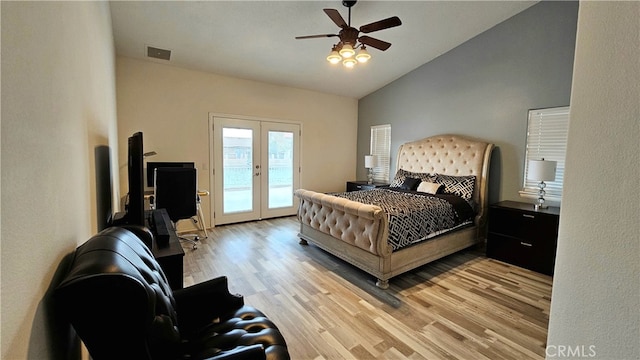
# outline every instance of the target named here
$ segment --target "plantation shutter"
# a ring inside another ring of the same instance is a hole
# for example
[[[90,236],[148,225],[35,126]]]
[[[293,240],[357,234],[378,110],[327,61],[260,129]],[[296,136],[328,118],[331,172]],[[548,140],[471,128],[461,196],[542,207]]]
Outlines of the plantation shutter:
[[[373,169],[373,179],[377,182],[389,182],[390,160],[391,132],[391,127],[390,123],[385,125],[377,125],[371,127],[370,152],[371,155],[376,155],[378,163]]]
[[[556,161],[557,165],[555,181],[545,181],[546,186],[545,191],[546,193],[545,198],[560,201],[562,194],[563,182],[565,166],[565,159],[568,131],[570,107],[556,107],[558,108],[537,109],[529,111],[525,160],[524,183],[523,190],[520,194],[527,197],[532,196],[537,197],[538,189],[538,181],[527,180],[528,168],[529,160],[545,160]]]

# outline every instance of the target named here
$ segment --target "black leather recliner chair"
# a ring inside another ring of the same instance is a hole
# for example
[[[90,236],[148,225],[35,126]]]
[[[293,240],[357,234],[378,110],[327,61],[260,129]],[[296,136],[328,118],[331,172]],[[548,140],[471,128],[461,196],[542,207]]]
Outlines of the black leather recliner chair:
[[[147,247],[133,232],[122,228],[112,227],[104,230],[76,249],[67,273],[55,291],[54,298],[59,309],[64,314],[88,349],[93,359],[192,359],[289,359],[286,343],[278,328],[261,312],[244,304],[242,296],[229,294],[226,277],[220,277],[179,290],[172,291],[163,272]]]

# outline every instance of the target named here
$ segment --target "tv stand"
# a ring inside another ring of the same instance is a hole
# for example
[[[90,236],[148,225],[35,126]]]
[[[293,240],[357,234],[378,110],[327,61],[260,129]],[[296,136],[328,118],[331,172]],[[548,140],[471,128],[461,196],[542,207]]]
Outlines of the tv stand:
[[[175,290],[183,288],[183,258],[185,254],[178,237],[171,225],[171,221],[168,214],[165,209],[151,210],[145,212],[145,218],[147,222],[147,226],[151,229],[155,239],[151,249],[152,253],[164,272],[172,289]],[[156,219],[151,224],[150,219]]]

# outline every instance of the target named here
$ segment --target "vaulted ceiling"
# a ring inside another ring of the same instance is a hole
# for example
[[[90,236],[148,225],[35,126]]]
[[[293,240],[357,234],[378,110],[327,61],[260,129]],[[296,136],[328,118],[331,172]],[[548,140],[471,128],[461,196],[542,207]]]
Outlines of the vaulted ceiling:
[[[110,1],[116,51],[118,55],[151,61],[233,77],[358,98],[365,96],[461,44],[488,29],[533,5],[536,1],[361,1],[351,8],[351,26],[356,27],[393,16],[398,16],[402,22],[401,26],[370,33],[366,35],[392,43],[391,47],[384,52],[368,47],[373,59],[352,69],[329,64],[326,58],[337,37],[297,40],[296,35],[337,34],[340,29],[323,11],[324,7],[337,9],[348,22],[348,9],[339,1]],[[147,57],[147,46],[171,50],[170,60],[160,60]]]

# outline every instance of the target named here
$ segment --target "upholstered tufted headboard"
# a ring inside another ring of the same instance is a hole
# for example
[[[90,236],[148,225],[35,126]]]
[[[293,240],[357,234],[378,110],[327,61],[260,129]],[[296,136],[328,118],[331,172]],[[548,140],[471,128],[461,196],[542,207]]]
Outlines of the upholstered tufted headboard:
[[[400,146],[398,151],[396,168],[418,173],[436,173],[455,176],[472,175],[476,176],[476,184],[473,199],[479,206],[478,210],[483,214],[488,205],[488,178],[491,153],[495,145],[459,135],[439,135],[406,143]]]

